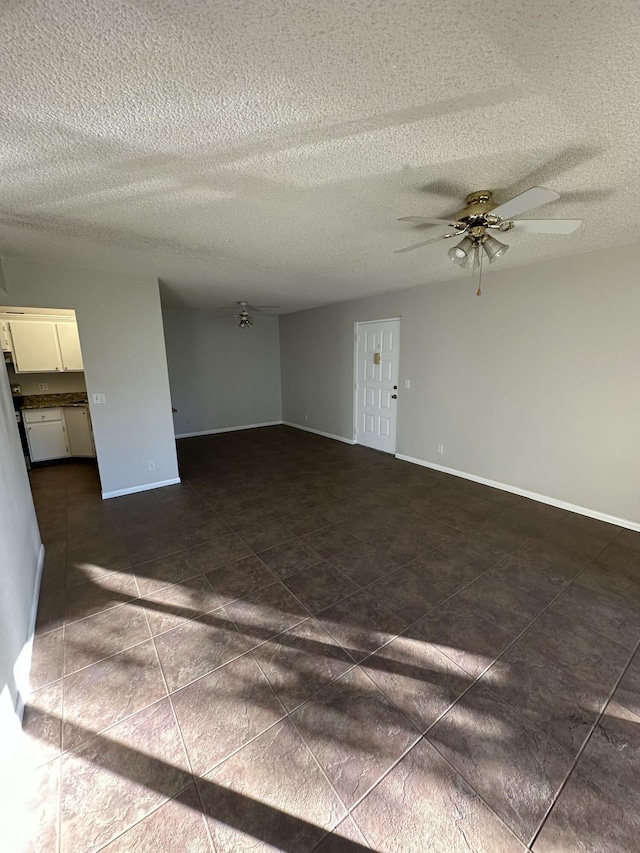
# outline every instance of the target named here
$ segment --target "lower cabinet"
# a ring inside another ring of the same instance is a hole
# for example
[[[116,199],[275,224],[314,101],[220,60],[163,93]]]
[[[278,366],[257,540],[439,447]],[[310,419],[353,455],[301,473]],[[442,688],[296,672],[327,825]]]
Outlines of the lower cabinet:
[[[38,462],[69,457],[96,457],[90,423],[88,407],[76,407],[22,410],[29,448],[31,461]]]
[[[71,457],[95,457],[95,452],[90,423],[88,407],[83,406],[74,408],[69,407],[64,409],[64,418],[66,425],[68,444]]]
[[[24,419],[31,461],[36,462],[62,458],[70,455],[65,425],[61,409],[37,409],[24,411]]]

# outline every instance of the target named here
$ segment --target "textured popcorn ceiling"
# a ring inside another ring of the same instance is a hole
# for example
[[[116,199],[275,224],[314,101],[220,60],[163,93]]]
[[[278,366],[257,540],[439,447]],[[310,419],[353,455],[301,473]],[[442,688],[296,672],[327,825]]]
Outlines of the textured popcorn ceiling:
[[[157,273],[166,304],[212,307],[246,299],[292,310],[382,291],[449,279],[470,288],[465,274],[447,260],[445,243],[395,257],[393,250],[429,237],[429,231],[395,221],[405,215],[447,216],[462,205],[462,196],[473,189],[492,188],[500,202],[536,183],[556,189],[563,197],[529,216],[584,218],[584,225],[571,236],[509,235],[510,251],[500,263],[502,268],[638,240],[640,161],[640,7],[635,0],[497,0],[489,4],[406,0],[7,0],[0,7],[0,255]]]

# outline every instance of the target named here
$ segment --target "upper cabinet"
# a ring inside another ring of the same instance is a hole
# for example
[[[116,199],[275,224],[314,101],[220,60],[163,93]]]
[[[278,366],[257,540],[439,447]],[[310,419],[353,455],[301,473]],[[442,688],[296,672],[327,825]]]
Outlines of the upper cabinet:
[[[83,367],[77,324],[72,321],[61,321],[38,319],[19,319],[3,320],[13,358],[15,373],[63,372],[82,371]]]
[[[11,352],[11,348],[9,340],[9,334],[8,323],[0,318],[0,341],[1,347],[3,352]]]
[[[60,349],[62,369],[66,371],[83,371],[83,366],[82,357],[77,326],[75,322],[55,323]]]
[[[14,365],[16,373],[34,372],[52,372],[61,370],[58,342],[55,323],[38,321],[20,321],[9,322],[14,359]]]

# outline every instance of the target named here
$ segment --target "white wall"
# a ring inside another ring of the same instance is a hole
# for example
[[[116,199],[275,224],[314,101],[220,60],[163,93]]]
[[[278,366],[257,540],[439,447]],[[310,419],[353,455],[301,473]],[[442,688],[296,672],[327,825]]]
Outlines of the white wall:
[[[482,298],[475,297],[476,283],[466,278],[280,317],[284,420],[352,439],[353,433],[353,322],[402,316],[398,438],[397,452],[640,524],[640,288],[638,284],[640,244],[569,257],[485,275]],[[403,390],[403,379],[411,379],[411,390]],[[444,444],[445,455],[436,455],[437,444]]]
[[[17,374],[9,364],[7,371],[11,385],[19,384],[23,395],[31,395],[78,392],[86,392],[85,374],[81,372],[63,373],[25,373]],[[39,390],[38,385],[43,382],[49,386],[46,391]]]
[[[210,312],[164,308],[163,314],[172,403],[178,411],[174,416],[175,430],[178,435],[281,421],[282,415],[278,319],[257,319],[250,329],[239,329],[235,321],[219,319]]]
[[[0,372],[0,642],[0,753],[6,758],[11,739],[17,737],[18,721],[14,710],[16,703],[23,704],[26,697],[30,652],[30,636],[33,626],[37,590],[39,561],[42,557],[40,537],[14,413],[7,374],[3,368]]]
[[[14,305],[76,310],[99,469],[104,494],[129,490],[134,491],[158,483],[176,481],[178,474],[158,283],[154,276],[132,276],[116,273],[4,259],[2,263],[7,294],[3,302]],[[92,405],[91,393],[106,393],[106,405]],[[155,461],[155,470],[149,470],[149,460]]]

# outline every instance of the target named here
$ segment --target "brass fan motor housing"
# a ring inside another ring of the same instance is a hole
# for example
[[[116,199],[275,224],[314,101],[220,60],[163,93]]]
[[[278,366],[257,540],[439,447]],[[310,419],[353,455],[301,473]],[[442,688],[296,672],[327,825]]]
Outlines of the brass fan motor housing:
[[[465,221],[471,218],[484,216],[498,206],[493,201],[493,195],[491,190],[479,190],[471,193],[466,196],[465,201],[466,206],[455,214],[455,221]]]

